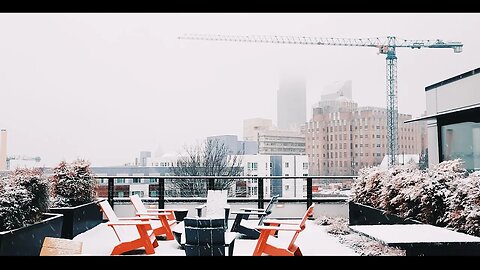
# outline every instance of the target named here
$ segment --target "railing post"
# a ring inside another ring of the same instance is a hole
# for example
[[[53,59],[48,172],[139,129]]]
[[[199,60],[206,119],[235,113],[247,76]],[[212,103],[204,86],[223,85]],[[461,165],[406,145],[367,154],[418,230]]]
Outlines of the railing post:
[[[165,207],[164,194],[165,196],[164,190],[165,192],[165,183],[164,178],[158,178],[158,208],[160,209],[164,209]]]
[[[257,190],[258,208],[262,209],[263,207],[264,209],[264,183],[263,178],[258,178],[257,181]]]
[[[208,179],[208,190],[214,190],[214,180],[216,180],[212,177],[213,178]]]
[[[307,177],[307,208],[311,206],[312,204],[312,179],[311,177]]]
[[[108,184],[107,188],[108,196],[108,201],[112,208],[114,207],[114,178],[108,178]]]

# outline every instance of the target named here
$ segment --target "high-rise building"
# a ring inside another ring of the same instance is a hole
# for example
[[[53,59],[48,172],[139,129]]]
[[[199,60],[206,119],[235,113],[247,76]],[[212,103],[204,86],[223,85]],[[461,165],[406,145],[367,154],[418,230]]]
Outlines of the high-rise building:
[[[283,75],[280,80],[279,88],[277,92],[277,125],[280,130],[299,130],[301,125],[303,125],[306,121],[306,83],[305,79],[299,76],[291,76]]]
[[[330,95],[322,95],[322,99],[314,109],[312,118],[307,124],[305,129],[306,139],[306,152],[309,158],[310,168],[310,174],[321,175],[349,175],[356,174],[360,168],[379,165],[387,153],[387,146],[386,109],[374,107],[360,107],[347,95]],[[426,134],[421,132],[425,130],[422,124],[414,125],[408,125],[403,122],[412,118],[411,114],[399,114],[398,140],[399,146],[398,150],[399,154],[420,154],[426,147]]]

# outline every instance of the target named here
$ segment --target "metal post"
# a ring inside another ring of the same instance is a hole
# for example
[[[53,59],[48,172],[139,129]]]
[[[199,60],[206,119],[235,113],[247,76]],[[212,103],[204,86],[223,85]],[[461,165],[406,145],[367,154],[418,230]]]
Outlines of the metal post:
[[[114,178],[108,178],[108,184],[107,188],[108,196],[108,201],[112,208],[114,207]]]
[[[312,179],[311,177],[307,177],[307,208],[311,206],[312,204]]]
[[[258,187],[257,194],[258,204],[258,208],[263,209],[264,207],[264,185],[263,178],[259,178],[257,179]]]
[[[208,190],[212,190],[216,189],[214,187],[214,180],[215,180],[214,178],[210,178],[209,180],[208,178]]]
[[[164,178],[158,178],[158,208],[160,209],[164,209],[165,205],[164,195],[165,187],[165,183]]]

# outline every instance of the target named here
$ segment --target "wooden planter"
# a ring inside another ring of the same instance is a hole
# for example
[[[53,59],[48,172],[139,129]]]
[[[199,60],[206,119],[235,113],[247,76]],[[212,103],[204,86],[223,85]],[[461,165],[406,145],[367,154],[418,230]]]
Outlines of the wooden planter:
[[[382,225],[405,224],[422,224],[421,222],[408,218],[406,219],[396,215],[392,214],[385,213],[385,211],[369,206],[349,201],[349,225]]]
[[[12,230],[0,232],[0,256],[38,256],[39,254],[45,237],[54,237],[59,238],[61,235],[63,220],[63,215],[61,214],[46,213],[43,220],[37,223],[24,227]]]
[[[101,223],[103,219],[102,213],[98,205],[97,206],[98,201],[96,201],[73,207],[68,207],[50,208],[49,211],[53,213],[58,213],[64,215],[62,232],[61,236],[62,238],[73,239],[77,235],[91,229]]]

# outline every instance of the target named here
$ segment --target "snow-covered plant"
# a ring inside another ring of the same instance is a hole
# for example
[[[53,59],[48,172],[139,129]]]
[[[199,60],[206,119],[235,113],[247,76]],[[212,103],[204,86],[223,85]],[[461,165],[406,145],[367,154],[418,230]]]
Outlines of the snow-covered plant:
[[[382,171],[376,167],[360,170],[359,175],[353,186],[353,201],[381,209],[388,213],[395,214],[404,218],[412,218],[433,225],[450,227],[456,230],[480,236],[480,172],[476,172],[469,175],[460,159],[445,161],[428,170],[420,170],[411,165],[401,166],[395,166],[387,170]]]
[[[17,169],[0,180],[0,231],[9,230],[22,227],[36,222],[41,220],[43,213],[47,211],[49,204],[49,186],[48,179],[43,174],[42,169]]]
[[[54,207],[70,207],[94,201],[95,199],[95,193],[96,181],[89,162],[82,159],[78,159],[71,163],[68,163],[64,161],[60,162],[53,170],[52,181],[52,201]]]
[[[466,178],[453,182],[451,196],[447,199],[448,210],[445,216],[445,223],[450,227],[462,232],[474,235],[480,236],[480,172],[474,172]]]
[[[357,202],[375,207],[380,203],[378,201],[380,193],[385,172],[380,170],[378,167],[368,167],[360,169],[358,177],[354,183],[352,187],[353,200]]]

